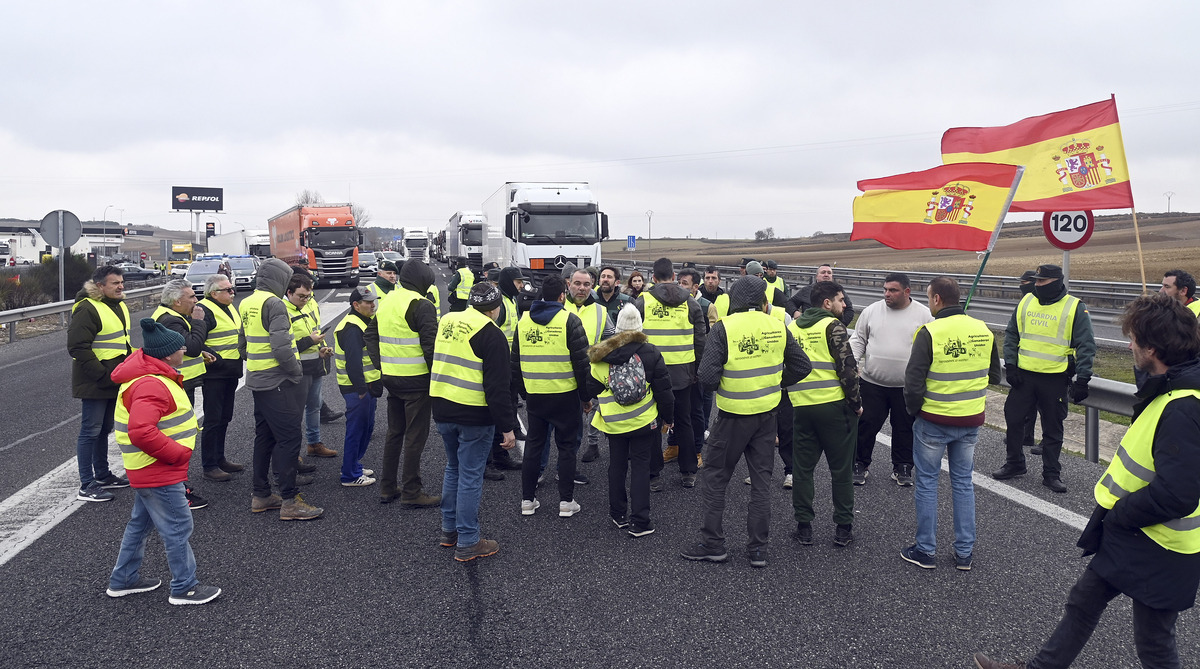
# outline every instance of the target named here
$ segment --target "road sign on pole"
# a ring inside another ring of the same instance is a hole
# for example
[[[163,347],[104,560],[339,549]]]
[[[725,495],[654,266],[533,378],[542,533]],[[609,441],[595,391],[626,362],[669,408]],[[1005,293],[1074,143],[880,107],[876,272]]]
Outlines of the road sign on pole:
[[[69,211],[57,210],[46,215],[41,221],[39,233],[47,244],[61,248],[73,246],[80,238],[82,231],[81,223],[78,217]],[[60,220],[62,234],[60,239]]]
[[[627,235],[627,250],[631,251],[636,249],[636,235]]]
[[[1065,251],[1073,250],[1082,247],[1090,238],[1094,229],[1094,217],[1092,211],[1065,211],[1063,212],[1045,212],[1043,219],[1043,230],[1048,241],[1053,245]]]

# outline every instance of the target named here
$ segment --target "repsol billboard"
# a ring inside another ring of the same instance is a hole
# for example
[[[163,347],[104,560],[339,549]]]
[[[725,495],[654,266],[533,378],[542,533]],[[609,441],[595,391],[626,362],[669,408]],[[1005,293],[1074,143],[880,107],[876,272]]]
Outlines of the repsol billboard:
[[[172,187],[172,209],[177,210],[200,211],[223,211],[223,189],[219,188],[184,187]]]

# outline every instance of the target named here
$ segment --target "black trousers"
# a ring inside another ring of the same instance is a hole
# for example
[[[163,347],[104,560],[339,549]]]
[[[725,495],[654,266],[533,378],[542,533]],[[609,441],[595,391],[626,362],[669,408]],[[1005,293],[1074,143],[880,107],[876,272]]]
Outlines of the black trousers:
[[[650,454],[659,438],[658,429],[644,429],[628,433],[607,435],[610,452],[608,475],[610,516],[615,519],[624,519],[628,510],[630,523],[636,529],[646,529],[650,527],[650,505],[649,474]],[[628,471],[629,493],[626,498],[626,477]]]
[[[204,469],[212,469],[218,467],[221,461],[225,459],[225,446],[227,429],[233,417],[236,390],[239,382],[239,378],[207,378],[206,374],[202,383],[204,416],[201,437],[201,449],[202,465]]]
[[[694,384],[673,391],[675,401],[674,412],[674,427],[675,437],[679,450],[677,460],[681,474],[696,474],[698,467],[696,445],[692,422],[692,401]],[[658,442],[651,452],[651,477],[661,476],[664,465],[662,439],[661,432]]]
[[[877,436],[886,419],[890,419],[891,433],[891,463],[894,471],[901,465],[913,466],[913,425],[915,417],[909,415],[905,405],[902,387],[895,388],[880,386],[860,379],[860,389],[864,411],[858,420],[858,431],[855,462],[869,469]]]
[[[253,494],[258,497],[269,497],[271,493],[270,471],[273,467],[279,483],[281,497],[288,499],[294,498],[298,491],[296,481],[298,460],[303,436],[303,420],[308,388],[309,377],[305,376],[302,381],[295,383],[286,381],[274,390],[253,392],[254,406],[255,434],[253,461]]]
[[[1108,603],[1121,592],[1088,567],[1069,593],[1064,615],[1050,638],[1028,664],[1029,669],[1045,669],[1069,667],[1087,643]],[[1150,608],[1133,600],[1134,641],[1142,667],[1175,669],[1180,667],[1176,644],[1175,628],[1178,612]]]
[[[556,403],[547,407],[539,407],[539,402],[536,395],[531,394],[528,399],[528,414],[529,424],[524,456],[522,462],[522,500],[531,500],[535,497],[541,465],[542,453],[547,448],[551,429],[554,433],[554,440],[558,451],[557,462],[558,485],[560,501],[570,501],[574,499],[574,480],[576,473],[576,458],[582,434],[582,414],[576,402],[573,410],[563,410],[543,411],[548,408],[561,409],[561,403]]]
[[[1009,391],[1004,409],[1006,423],[1009,427],[1006,434],[1007,463],[1021,467],[1026,466],[1023,448],[1025,419],[1036,409],[1042,423],[1042,473],[1044,479],[1060,479],[1060,456],[1063,439],[1063,424],[1067,411],[1067,399],[1068,377],[1062,373],[1039,373],[1022,370],[1023,383]]]
[[[793,473],[792,455],[794,438],[794,426],[792,405],[787,392],[783,390],[781,401],[777,408],[777,450],[783,465],[785,476]]]

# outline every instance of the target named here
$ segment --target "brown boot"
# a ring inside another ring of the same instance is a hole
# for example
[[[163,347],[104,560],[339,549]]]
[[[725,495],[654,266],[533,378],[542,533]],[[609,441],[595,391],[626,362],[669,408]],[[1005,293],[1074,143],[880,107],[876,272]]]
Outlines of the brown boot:
[[[213,467],[215,468],[205,469],[203,475],[206,480],[220,482],[230,481],[232,476],[219,467]]]
[[[316,471],[317,467],[313,464],[309,463],[304,463],[302,459],[298,457],[297,468],[297,472],[301,474],[311,473]]]
[[[321,441],[308,445],[307,451],[309,456],[329,458],[335,457],[339,455],[338,452],[328,448]]]
[[[251,511],[254,513],[259,513],[271,510],[280,509],[282,504],[282,498],[278,495],[272,494],[268,497],[264,497],[252,496],[252,504]]]
[[[323,513],[323,509],[306,503],[298,493],[295,497],[284,501],[280,510],[280,520],[286,521],[291,520],[310,520],[319,518]]]
[[[976,666],[980,669],[1025,669],[1026,663],[1023,661],[1013,664],[1002,663],[992,660],[982,653],[976,653],[973,657]]]
[[[441,495],[436,496],[428,494],[422,491],[416,496],[409,498],[402,497],[400,501],[404,505],[408,507],[424,508],[438,506],[441,502]]]

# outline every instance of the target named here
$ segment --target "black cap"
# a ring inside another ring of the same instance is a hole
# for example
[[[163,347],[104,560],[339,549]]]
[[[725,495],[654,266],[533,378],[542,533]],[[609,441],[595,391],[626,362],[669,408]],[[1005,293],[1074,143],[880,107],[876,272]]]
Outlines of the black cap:
[[[767,260],[765,263],[765,267],[768,269],[778,269],[778,263],[774,260]]]
[[[378,271],[385,271],[398,272],[398,269],[394,261],[389,260],[385,259],[379,262],[377,267]]]
[[[1036,279],[1064,279],[1064,274],[1062,269],[1060,266],[1048,264],[1038,266],[1036,273],[1033,278]]]
[[[1035,280],[1037,271],[1033,270],[1026,270],[1020,278],[1020,282],[1024,283]]]

